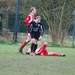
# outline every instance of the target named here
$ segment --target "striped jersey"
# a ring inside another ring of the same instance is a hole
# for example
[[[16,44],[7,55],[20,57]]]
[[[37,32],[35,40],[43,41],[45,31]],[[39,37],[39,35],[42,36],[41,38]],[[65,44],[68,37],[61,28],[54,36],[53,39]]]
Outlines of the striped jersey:
[[[24,23],[28,26],[33,19],[34,21],[34,16],[31,12],[24,21]]]

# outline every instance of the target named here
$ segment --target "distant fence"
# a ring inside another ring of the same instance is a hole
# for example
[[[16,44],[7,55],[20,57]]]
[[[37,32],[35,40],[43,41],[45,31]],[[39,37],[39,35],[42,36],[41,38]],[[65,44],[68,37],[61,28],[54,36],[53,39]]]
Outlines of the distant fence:
[[[2,29],[5,28],[11,32],[15,31],[14,30],[14,26],[15,18],[15,14],[11,13],[13,14],[8,14],[8,20],[4,17],[5,15],[0,14],[0,32],[4,30]],[[24,23],[24,17],[23,19],[22,14],[19,14],[19,19],[18,28],[18,32],[26,32],[26,25]],[[9,23],[4,23],[7,21]]]

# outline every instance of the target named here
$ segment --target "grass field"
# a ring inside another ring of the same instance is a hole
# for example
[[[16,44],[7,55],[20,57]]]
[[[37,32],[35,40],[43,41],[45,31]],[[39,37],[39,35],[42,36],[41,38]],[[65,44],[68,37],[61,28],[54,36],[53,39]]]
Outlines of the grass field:
[[[65,53],[66,55],[66,57],[59,57],[43,56],[32,56],[24,54],[25,55],[23,55],[19,53],[18,52],[19,45],[12,45],[0,44],[0,75],[75,75],[75,48],[64,48],[52,47],[48,47],[46,48],[50,51],[53,51],[59,53]],[[24,52],[25,54],[25,49]]]

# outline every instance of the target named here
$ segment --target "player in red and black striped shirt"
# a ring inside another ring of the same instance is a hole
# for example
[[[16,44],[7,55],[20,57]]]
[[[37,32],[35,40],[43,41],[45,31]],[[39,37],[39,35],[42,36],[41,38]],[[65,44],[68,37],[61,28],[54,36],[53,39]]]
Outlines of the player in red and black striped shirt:
[[[34,16],[36,12],[36,8],[35,7],[31,7],[30,9],[30,13],[24,21],[25,25],[26,23],[27,29],[28,30],[29,25],[32,20],[34,20]],[[21,46],[20,45],[19,52],[23,54],[23,51],[22,51],[25,45],[30,42],[31,38],[29,31],[27,31],[27,36],[28,36],[27,40],[25,40]]]

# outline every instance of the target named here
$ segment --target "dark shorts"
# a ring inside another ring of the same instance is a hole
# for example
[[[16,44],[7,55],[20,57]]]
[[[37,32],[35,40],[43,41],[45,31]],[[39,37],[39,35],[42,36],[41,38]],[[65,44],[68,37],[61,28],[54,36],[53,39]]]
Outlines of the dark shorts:
[[[33,38],[37,40],[39,40],[40,35],[39,34],[35,35],[36,34],[31,34],[31,38]]]

